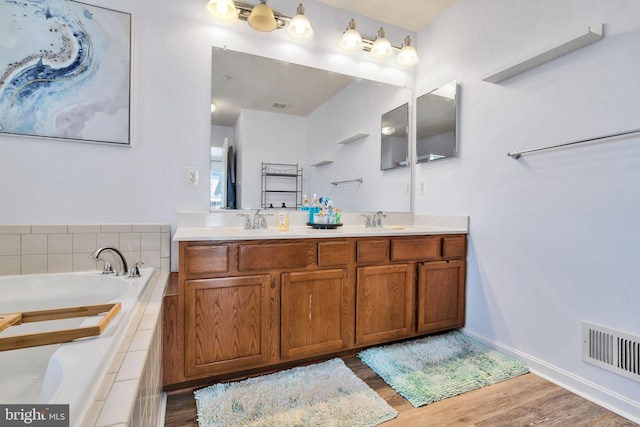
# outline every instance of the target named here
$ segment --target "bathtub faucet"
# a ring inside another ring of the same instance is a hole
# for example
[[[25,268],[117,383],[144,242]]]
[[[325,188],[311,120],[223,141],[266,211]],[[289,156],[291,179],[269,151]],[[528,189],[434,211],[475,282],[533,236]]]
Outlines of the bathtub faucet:
[[[111,266],[105,259],[100,258],[100,254],[104,251],[107,251],[112,253],[118,264],[116,271],[116,275],[124,275],[128,274],[128,267],[125,259],[121,252],[117,249],[113,247],[102,247],[97,249],[90,255],[90,259],[97,261],[102,261],[105,263],[105,267],[103,273],[112,273]]]

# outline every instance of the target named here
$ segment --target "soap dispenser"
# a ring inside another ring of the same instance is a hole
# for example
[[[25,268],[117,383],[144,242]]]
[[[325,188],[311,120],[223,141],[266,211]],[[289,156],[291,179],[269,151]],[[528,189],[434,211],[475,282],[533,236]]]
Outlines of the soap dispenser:
[[[289,229],[289,213],[285,209],[281,209],[278,216],[278,229],[281,231],[288,231]]]

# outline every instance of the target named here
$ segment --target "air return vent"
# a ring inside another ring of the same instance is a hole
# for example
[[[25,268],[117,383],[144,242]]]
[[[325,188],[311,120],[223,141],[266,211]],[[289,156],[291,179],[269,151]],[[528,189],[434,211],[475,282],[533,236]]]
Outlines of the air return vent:
[[[280,102],[273,102],[272,107],[278,109],[285,109],[289,107],[289,104]]]
[[[582,360],[634,380],[640,382],[640,337],[583,321],[582,324]]]

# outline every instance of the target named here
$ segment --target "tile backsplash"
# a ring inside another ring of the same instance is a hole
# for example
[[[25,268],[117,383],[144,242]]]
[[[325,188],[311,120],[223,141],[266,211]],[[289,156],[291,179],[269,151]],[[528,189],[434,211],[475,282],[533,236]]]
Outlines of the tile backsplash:
[[[170,271],[171,233],[171,224],[98,224],[94,225],[0,225],[0,275],[9,275],[68,272],[92,270],[103,267],[90,259],[89,255],[98,247],[111,246],[120,250],[130,265],[142,260],[144,267],[158,268],[162,271]]]

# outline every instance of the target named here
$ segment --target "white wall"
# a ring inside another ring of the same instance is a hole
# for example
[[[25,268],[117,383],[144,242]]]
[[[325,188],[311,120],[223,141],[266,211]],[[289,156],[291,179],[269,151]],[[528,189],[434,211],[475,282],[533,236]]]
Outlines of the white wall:
[[[204,0],[189,0],[158,3],[150,0],[92,0],[92,4],[132,13],[134,21],[133,72],[133,142],[130,148],[0,135],[0,223],[13,224],[78,224],[151,222],[176,224],[177,211],[207,211],[209,207],[209,185],[203,183],[196,189],[185,184],[185,166],[195,166],[201,169],[201,176],[208,176],[210,151],[210,90],[211,46],[215,45],[395,84],[412,86],[415,70],[401,70],[386,63],[376,63],[362,55],[348,56],[338,52],[337,41],[352,15],[311,0],[305,1],[306,12],[316,27],[316,35],[309,43],[299,44],[290,41],[283,30],[267,34],[252,31],[246,23],[216,24],[204,13]],[[284,13],[294,13],[295,3],[283,0],[272,0],[268,4]],[[374,33],[380,24],[363,17],[356,17],[363,33]],[[407,33],[403,30],[385,25],[388,37],[398,43]],[[172,269],[177,271],[177,257],[173,255]],[[177,247],[171,252],[177,255]]]
[[[224,142],[225,138],[227,138],[229,145],[234,145],[235,133],[233,127],[212,125],[211,128],[211,147],[222,147]]]
[[[640,25],[640,2],[628,0],[460,0],[419,34],[421,62],[418,66],[418,95],[454,79],[461,83],[460,158],[418,165],[417,179],[426,181],[427,194],[416,198],[417,213],[470,214],[467,329],[526,354],[546,374],[640,421],[640,384],[580,361],[580,321],[587,320],[640,335],[638,260],[640,245],[640,177],[640,139],[639,135],[524,156],[518,161],[506,156],[507,151],[547,146],[640,127]],[[520,58],[586,29],[592,23],[605,23],[605,37],[601,41],[496,85],[482,81],[483,77]]]
[[[261,184],[262,180],[261,171],[262,163],[298,164],[302,167],[304,162],[305,150],[306,119],[303,117],[244,109],[241,113],[236,123],[236,140],[238,148],[238,162],[237,187],[239,191],[239,208],[257,209],[261,207]],[[270,189],[295,189],[295,184],[291,187],[285,183],[285,187],[270,187]],[[279,207],[280,205],[273,199],[273,207]],[[285,201],[292,200],[289,196]]]
[[[317,193],[318,197],[327,196],[333,200],[335,206],[347,211],[369,211],[408,212],[410,208],[410,198],[404,194],[404,185],[411,180],[409,168],[401,168],[385,171],[380,171],[381,155],[381,118],[383,114],[406,103],[412,104],[412,90],[379,84],[372,81],[355,81],[309,115],[307,131],[307,159],[308,165],[324,160],[332,161],[333,163],[317,167],[307,167],[306,177],[309,183],[304,185],[311,199],[313,193]],[[370,134],[346,144],[336,143],[361,132]],[[363,183],[348,183],[335,186],[330,182],[353,180],[363,178]]]

